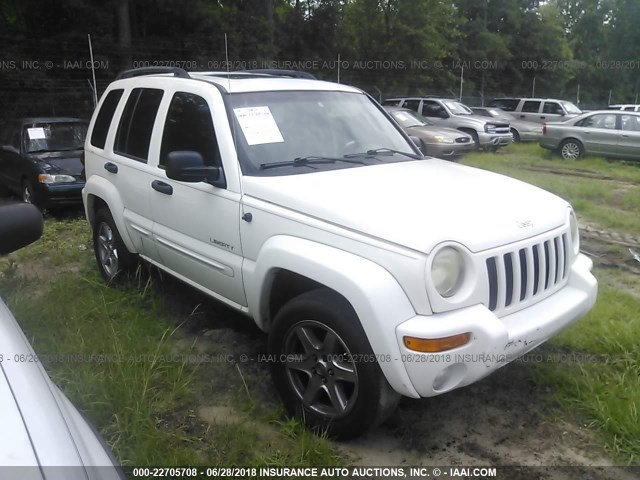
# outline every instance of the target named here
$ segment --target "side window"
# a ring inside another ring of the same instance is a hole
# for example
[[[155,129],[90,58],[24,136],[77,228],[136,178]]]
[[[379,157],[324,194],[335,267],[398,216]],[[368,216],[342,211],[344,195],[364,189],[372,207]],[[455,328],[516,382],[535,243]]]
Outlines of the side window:
[[[640,132],[640,117],[635,115],[623,115],[621,118],[621,122],[622,130]]]
[[[409,100],[405,100],[402,106],[403,108],[407,108],[417,112],[419,111],[419,107],[420,101],[419,99],[413,99]]]
[[[165,122],[160,155],[159,166],[165,166],[167,157],[170,152],[183,150],[200,152],[206,165],[213,166],[220,166],[221,162],[210,110],[206,101],[200,96],[184,92],[176,92],[172,99]]]
[[[542,102],[538,101],[525,101],[521,110],[521,112],[536,113],[539,111],[540,103]]]
[[[439,103],[432,101],[424,101],[422,109],[422,115],[428,117],[440,117],[439,113],[445,109]]]
[[[564,113],[562,107],[556,102],[545,102],[543,106],[543,113],[552,114],[560,114]]]
[[[137,88],[132,91],[126,103],[118,129],[114,148],[115,152],[145,163],[148,159],[149,146],[156,116],[163,94],[163,89]]]
[[[95,122],[90,142],[94,146],[101,149],[104,149],[106,139],[113,116],[124,90],[122,89],[117,89],[109,92],[102,105]]]
[[[597,128],[610,129],[616,129],[616,114],[595,114],[586,118],[582,121],[580,126],[585,127]]]

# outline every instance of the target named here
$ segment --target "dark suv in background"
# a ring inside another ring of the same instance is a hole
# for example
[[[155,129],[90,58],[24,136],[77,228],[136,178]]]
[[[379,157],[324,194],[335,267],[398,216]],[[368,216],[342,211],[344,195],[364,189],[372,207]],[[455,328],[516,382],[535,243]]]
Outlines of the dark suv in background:
[[[84,186],[84,177],[81,159],[88,123],[78,118],[53,117],[25,118],[6,124],[0,135],[0,194],[17,194],[25,202],[34,204],[42,209],[82,203],[81,191]]]

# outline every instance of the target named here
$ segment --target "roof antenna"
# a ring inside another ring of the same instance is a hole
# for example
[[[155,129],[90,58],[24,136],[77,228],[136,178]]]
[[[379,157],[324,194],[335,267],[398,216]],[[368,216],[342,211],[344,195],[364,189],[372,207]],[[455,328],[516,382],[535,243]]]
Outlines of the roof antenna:
[[[251,222],[252,217],[251,213],[245,213],[243,200],[242,173],[238,158],[236,158],[236,164],[238,179],[238,185],[240,196],[241,218],[247,222]],[[228,53],[228,45],[227,34],[226,31],[224,35],[225,49],[225,58],[227,70],[228,88],[228,94],[231,94],[231,88],[230,65]],[[237,141],[236,136],[235,119],[231,118],[232,138],[233,136],[234,148],[236,153],[236,157],[238,156]]]

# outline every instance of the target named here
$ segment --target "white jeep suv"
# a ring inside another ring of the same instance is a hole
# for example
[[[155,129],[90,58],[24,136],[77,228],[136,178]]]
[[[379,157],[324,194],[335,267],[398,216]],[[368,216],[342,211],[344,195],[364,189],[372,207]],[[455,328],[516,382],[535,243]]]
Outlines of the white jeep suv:
[[[315,80],[292,72],[188,73],[178,68],[124,71],[106,90],[91,121],[85,148],[87,181],[83,194],[87,217],[93,229],[96,260],[103,277],[110,282],[135,263],[137,256],[249,316],[269,335],[268,345],[273,379],[289,412],[298,415],[308,426],[342,438],[357,436],[392,412],[400,395],[416,398],[434,396],[473,383],[539,345],[593,308],[598,285],[590,272],[592,262],[579,252],[578,227],[571,206],[561,198],[519,181],[488,172],[422,156],[413,142],[372,98],[354,87]]]

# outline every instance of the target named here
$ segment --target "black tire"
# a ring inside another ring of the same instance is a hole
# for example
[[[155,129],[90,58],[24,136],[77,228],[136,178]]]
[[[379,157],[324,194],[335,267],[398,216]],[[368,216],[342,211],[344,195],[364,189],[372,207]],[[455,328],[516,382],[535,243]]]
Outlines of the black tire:
[[[571,138],[563,140],[561,143],[558,150],[562,158],[566,160],[575,160],[583,157],[584,153],[584,148],[580,141]]]
[[[511,128],[511,132],[513,137],[513,143],[517,143],[521,141],[520,138],[519,132],[516,129],[512,128]]]
[[[95,258],[100,272],[102,276],[107,283],[113,283],[124,277],[132,271],[137,262],[137,255],[130,253],[123,242],[112,216],[109,210],[105,208],[98,211],[94,219],[93,232],[93,241]]]
[[[475,145],[475,149],[479,151],[480,147],[479,137],[476,131],[475,130],[467,129],[461,129],[462,132],[466,133],[471,136]]]
[[[346,439],[356,437],[385,420],[395,409],[400,397],[389,385],[383,375],[356,314],[350,304],[341,296],[327,289],[319,289],[304,293],[287,302],[275,317],[268,341],[269,354],[275,361],[270,365],[273,380],[287,410],[292,415],[302,420],[305,425],[317,433],[326,433],[333,438]]]

